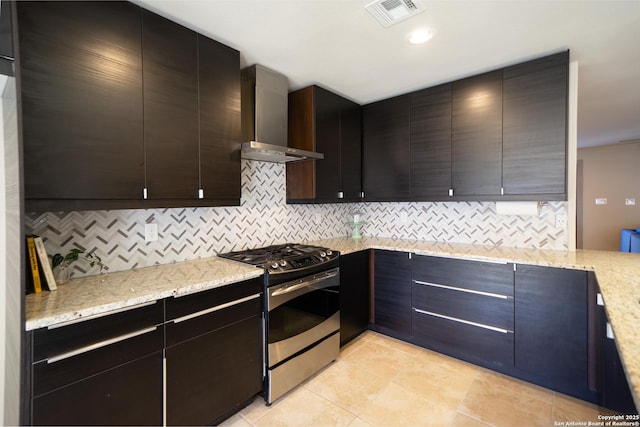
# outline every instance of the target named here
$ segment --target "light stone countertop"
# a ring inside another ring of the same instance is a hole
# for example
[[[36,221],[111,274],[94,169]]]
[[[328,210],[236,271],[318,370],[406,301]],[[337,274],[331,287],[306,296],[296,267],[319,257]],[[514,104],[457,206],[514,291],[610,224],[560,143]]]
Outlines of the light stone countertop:
[[[57,290],[52,292],[44,291],[39,294],[28,294],[25,299],[26,330],[31,330],[103,314],[172,296],[179,296],[214,288],[257,277],[263,274],[263,270],[236,262],[215,257],[211,258],[149,267],[132,270],[73,279],[66,283],[59,285]]]
[[[481,261],[496,261],[594,271],[604,300],[607,313],[634,397],[636,406],[640,408],[640,254],[587,250],[567,251],[527,249],[382,238],[365,238],[354,240],[348,236],[309,242],[339,251],[343,255],[367,249],[382,249],[409,252],[425,255],[471,259]],[[204,259],[150,267],[71,280],[67,283],[59,286],[57,291],[26,295],[26,331],[102,314],[171,296],[184,295],[257,277],[263,273],[261,269],[215,257]]]
[[[581,250],[571,251],[524,249],[464,244],[432,242],[386,238],[364,238],[356,240],[349,237],[319,240],[311,243],[337,250],[343,255],[366,249],[382,249],[409,252],[426,255],[489,261],[500,261],[543,266],[594,271],[605,304],[605,308],[615,336],[617,345],[637,409],[640,408],[640,254],[609,251]]]

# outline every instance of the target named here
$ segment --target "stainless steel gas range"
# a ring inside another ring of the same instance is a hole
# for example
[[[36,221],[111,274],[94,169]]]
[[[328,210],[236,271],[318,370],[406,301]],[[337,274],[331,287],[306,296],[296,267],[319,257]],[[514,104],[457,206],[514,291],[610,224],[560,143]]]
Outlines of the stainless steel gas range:
[[[265,272],[265,329],[264,393],[268,405],[328,364],[335,360],[339,352],[340,313],[339,308],[339,253],[328,248],[298,244],[284,244],[243,251],[224,253],[218,256],[263,268]]]

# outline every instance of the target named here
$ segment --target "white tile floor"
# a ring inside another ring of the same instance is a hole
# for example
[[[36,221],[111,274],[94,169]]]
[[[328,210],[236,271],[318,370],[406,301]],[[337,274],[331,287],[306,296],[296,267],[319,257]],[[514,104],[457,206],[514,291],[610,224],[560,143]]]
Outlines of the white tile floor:
[[[260,397],[239,413],[225,421],[222,425],[239,427],[294,426],[344,426],[357,427],[422,426],[471,427],[504,426],[515,427],[556,426],[568,421],[579,422],[597,421],[598,415],[611,412],[597,406],[430,351],[369,331],[362,335],[341,350],[339,359],[267,408]]]

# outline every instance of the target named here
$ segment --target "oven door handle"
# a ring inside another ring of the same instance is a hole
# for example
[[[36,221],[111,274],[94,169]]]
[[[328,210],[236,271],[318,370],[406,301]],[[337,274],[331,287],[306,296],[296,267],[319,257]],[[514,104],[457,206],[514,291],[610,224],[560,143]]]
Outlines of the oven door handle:
[[[325,275],[307,280],[297,284],[287,286],[276,290],[271,293],[272,297],[283,295],[303,288],[308,287],[320,282],[334,277],[338,275],[338,271],[333,271]]]

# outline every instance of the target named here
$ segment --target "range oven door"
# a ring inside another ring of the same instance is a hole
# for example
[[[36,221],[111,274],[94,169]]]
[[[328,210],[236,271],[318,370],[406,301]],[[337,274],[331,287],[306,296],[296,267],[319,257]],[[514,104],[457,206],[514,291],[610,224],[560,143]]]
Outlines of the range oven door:
[[[267,355],[269,368],[279,364],[308,347],[339,331],[340,326],[339,299],[339,269],[335,268],[318,274],[268,288],[267,306],[268,312],[268,342]]]

